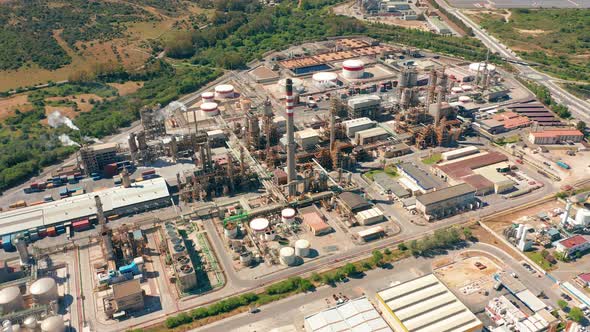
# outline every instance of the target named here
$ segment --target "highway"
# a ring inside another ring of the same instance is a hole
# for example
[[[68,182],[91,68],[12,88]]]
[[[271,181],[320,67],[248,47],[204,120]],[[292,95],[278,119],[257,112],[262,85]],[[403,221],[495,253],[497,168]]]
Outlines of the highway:
[[[531,80],[548,88],[555,100],[569,107],[570,111],[575,118],[588,122],[590,121],[590,103],[577,97],[560,87],[556,82],[565,82],[565,81],[554,78],[527,65],[516,63],[512,63],[522,77]],[[461,19],[467,25],[472,28],[476,38],[480,39],[486,47],[506,59],[513,61],[524,61],[510,49],[488,33],[461,11],[450,6],[443,0],[436,0],[438,4]]]

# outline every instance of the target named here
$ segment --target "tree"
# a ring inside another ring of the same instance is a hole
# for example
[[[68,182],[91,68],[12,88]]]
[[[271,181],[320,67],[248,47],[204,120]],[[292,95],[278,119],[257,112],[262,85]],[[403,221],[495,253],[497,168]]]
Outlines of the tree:
[[[298,290],[302,292],[306,292],[311,291],[314,287],[312,283],[307,279],[302,279],[299,283]]]
[[[386,255],[391,255],[392,252],[391,251],[389,248],[385,248],[383,253]]]
[[[584,317],[584,314],[580,308],[576,307],[573,307],[568,314],[568,318],[578,323],[581,322]]]
[[[467,227],[463,227],[463,235],[465,240],[468,240],[472,238],[472,233],[471,229]]]
[[[579,121],[576,126],[577,129],[582,132],[585,132],[585,130],[587,126],[585,122],[583,121]]]
[[[373,264],[380,267],[383,261],[383,255],[380,251],[376,250],[375,249],[372,253],[372,260]]]
[[[321,281],[321,277],[317,272],[313,272],[311,276],[311,280],[315,282],[317,282]]]
[[[350,276],[355,274],[358,272],[356,267],[355,265],[351,263],[348,263],[341,268],[342,273],[346,275],[346,276]]]
[[[560,309],[564,310],[568,305],[568,304],[565,300],[561,299],[557,301],[557,305],[558,305]]]
[[[408,249],[408,246],[404,243],[400,243],[399,245],[398,243],[398,248],[400,251],[404,251]]]

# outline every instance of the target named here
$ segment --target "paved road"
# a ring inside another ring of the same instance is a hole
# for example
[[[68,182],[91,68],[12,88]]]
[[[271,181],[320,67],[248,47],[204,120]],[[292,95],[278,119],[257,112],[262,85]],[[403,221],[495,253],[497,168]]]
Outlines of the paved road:
[[[520,75],[548,88],[554,98],[559,102],[569,107],[572,114],[579,120],[590,121],[590,103],[577,97],[560,87],[556,82],[563,82],[533,68],[527,65],[513,64],[518,71]],[[490,50],[497,53],[507,59],[517,61],[523,61],[517,54],[503,44],[494,37],[490,35],[459,10],[449,6],[444,0],[437,0],[438,4],[454,14],[462,20],[466,24],[473,29],[476,38],[480,39]]]
[[[379,269],[368,272],[363,279],[351,279],[346,283],[340,283],[335,287],[322,286],[314,292],[291,297],[282,301],[261,307],[261,311],[255,315],[247,313],[241,314],[192,331],[202,332],[215,331],[231,331],[240,332],[267,331],[281,326],[294,325],[300,327],[305,316],[324,309],[333,305],[333,303],[328,304],[325,299],[336,293],[342,293],[350,297],[365,294],[372,300],[377,291],[388,286],[393,281],[406,281],[432,272],[432,264],[438,257],[432,258],[409,258],[395,263],[393,269]],[[470,246],[467,250],[476,250],[483,251],[496,257],[503,262],[506,271],[517,273],[521,279],[533,292],[542,290],[550,297],[545,302],[550,305],[554,305],[558,298],[558,290],[553,282],[546,277],[538,278],[528,272],[506,252],[487,244],[478,243]],[[451,257],[465,250],[458,250],[448,253]]]

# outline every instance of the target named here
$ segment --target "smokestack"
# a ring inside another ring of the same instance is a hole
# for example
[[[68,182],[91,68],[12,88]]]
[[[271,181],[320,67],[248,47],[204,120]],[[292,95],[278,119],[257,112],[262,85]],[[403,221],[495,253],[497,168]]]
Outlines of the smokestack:
[[[13,242],[16,248],[19,255],[20,261],[20,265],[22,266],[29,265],[29,253],[27,248],[27,244],[24,240],[23,238],[19,237],[13,240]]]
[[[128,188],[131,186],[131,182],[129,173],[126,168],[123,168],[123,170],[121,173],[121,177],[122,185],[124,188]]]
[[[100,198],[97,194],[95,197],[94,195],[97,214],[98,223],[103,229],[106,222],[103,209],[102,203]]]
[[[293,87],[293,83],[291,79],[287,77],[286,82],[286,102],[287,124],[287,165],[289,196],[296,196],[296,189],[294,181],[296,181],[297,176],[296,172],[295,155],[294,125],[294,111],[293,113],[294,106]]]
[[[568,221],[571,210],[572,204],[572,202],[568,199],[566,204],[565,211],[562,218],[562,222],[561,220],[562,225],[565,225]]]
[[[330,152],[333,152],[335,147],[335,117],[337,110],[337,101],[335,96],[333,96],[331,101],[330,120]]]

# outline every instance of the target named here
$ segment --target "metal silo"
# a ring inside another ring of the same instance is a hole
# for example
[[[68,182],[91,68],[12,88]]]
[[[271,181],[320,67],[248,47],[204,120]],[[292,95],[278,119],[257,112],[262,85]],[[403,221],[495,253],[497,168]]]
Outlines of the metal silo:
[[[35,302],[39,304],[48,304],[52,302],[58,300],[58,294],[57,283],[53,278],[45,277],[35,281],[30,288],[30,292],[32,295]]]
[[[24,308],[24,303],[22,295],[19,288],[15,286],[11,286],[0,290],[0,307],[4,314],[20,310]]]

